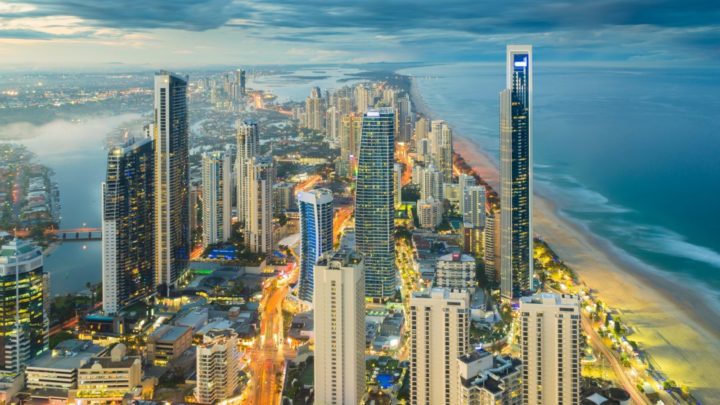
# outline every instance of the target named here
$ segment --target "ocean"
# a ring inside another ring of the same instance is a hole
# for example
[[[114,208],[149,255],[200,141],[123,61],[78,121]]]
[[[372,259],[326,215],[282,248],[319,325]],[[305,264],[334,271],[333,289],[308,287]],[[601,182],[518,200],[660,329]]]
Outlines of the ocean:
[[[720,289],[720,161],[716,155],[720,148],[719,94],[720,86],[715,71],[699,69],[623,68],[547,65],[536,60],[534,76],[534,191],[554,202],[562,215],[611,243],[615,251],[641,261],[659,276],[671,276],[694,283],[707,292],[712,306],[718,306]],[[503,64],[453,64],[404,69],[399,72],[413,76],[424,101],[435,117],[449,121],[457,134],[476,143],[497,163],[499,156],[499,92],[505,85]]]

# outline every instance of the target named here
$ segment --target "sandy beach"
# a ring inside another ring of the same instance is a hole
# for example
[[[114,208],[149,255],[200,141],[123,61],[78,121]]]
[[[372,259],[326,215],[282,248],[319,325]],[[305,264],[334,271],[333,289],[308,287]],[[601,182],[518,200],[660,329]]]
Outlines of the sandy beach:
[[[704,403],[720,403],[720,384],[717,377],[720,373],[720,314],[706,301],[707,294],[699,294],[694,285],[689,285],[651,269],[619,252],[608,242],[584,230],[581,226],[564,217],[551,202],[552,196],[543,196],[535,191],[533,219],[535,235],[547,241],[565,262],[576,271],[582,282],[595,291],[600,299],[619,312],[622,320],[633,328],[635,332],[630,338],[638,342],[655,364],[670,378],[679,384],[689,386],[693,395]],[[474,170],[498,191],[498,168],[491,158],[477,145],[462,134],[454,132],[454,148]],[[413,80],[411,94],[416,110],[429,117],[438,119],[426,105]]]

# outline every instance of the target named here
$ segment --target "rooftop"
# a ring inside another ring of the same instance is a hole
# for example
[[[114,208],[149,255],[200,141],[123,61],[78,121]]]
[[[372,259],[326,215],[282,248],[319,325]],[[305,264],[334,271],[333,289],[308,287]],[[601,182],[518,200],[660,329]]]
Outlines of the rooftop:
[[[59,369],[66,370],[72,370],[80,367],[93,357],[102,354],[105,350],[105,348],[94,344],[89,341],[71,339],[60,343],[50,352],[42,355],[30,361],[27,368]]]

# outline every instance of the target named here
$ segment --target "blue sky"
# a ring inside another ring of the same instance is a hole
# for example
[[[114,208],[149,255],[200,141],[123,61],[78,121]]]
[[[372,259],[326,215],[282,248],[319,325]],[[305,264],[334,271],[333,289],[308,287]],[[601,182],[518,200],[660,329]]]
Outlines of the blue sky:
[[[512,0],[500,1],[472,0],[369,0],[365,1],[317,0],[204,0],[145,1],[133,0],[0,0],[0,54],[3,68],[39,68],[137,66],[150,67],[161,66],[184,67],[218,65],[396,62],[501,61],[506,43],[532,43],[538,60],[636,65],[664,65],[718,64],[720,60],[720,0]]]

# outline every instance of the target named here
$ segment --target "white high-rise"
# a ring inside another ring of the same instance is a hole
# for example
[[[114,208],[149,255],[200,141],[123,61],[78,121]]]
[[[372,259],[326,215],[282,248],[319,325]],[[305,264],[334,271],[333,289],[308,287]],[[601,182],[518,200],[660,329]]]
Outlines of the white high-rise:
[[[472,256],[459,253],[452,253],[442,256],[436,260],[436,265],[435,286],[447,288],[455,290],[461,290],[474,291],[477,285],[475,279],[476,261]]]
[[[521,344],[522,352],[524,404],[542,405],[575,404],[580,403],[580,299],[575,295],[543,293],[529,297],[521,297],[519,310],[521,322]]]
[[[466,211],[465,203],[466,203],[465,195],[470,187],[475,186],[476,182],[474,176],[465,173],[461,173],[458,177],[459,197],[459,208],[460,212],[463,216]]]
[[[248,191],[248,183],[247,162],[258,154],[259,142],[258,124],[253,121],[237,121],[237,152],[235,166],[236,164],[236,175],[237,211],[238,221],[243,225],[246,220]]]
[[[222,152],[212,152],[203,154],[202,161],[202,194],[203,202],[202,206],[203,216],[203,242],[204,246],[228,240],[231,233],[231,191],[232,187],[231,180],[231,158],[229,154]]]
[[[410,321],[411,333],[410,356],[410,403],[418,405],[459,404],[458,366],[456,358],[469,352],[470,296],[468,292],[458,292],[443,288],[434,288],[426,292],[414,293],[410,300]]]
[[[232,397],[238,386],[238,376],[240,357],[238,349],[237,334],[229,329],[224,330],[214,329],[203,336],[203,342],[197,346],[196,359],[196,373],[197,377],[196,398],[199,403],[212,404]]]
[[[248,187],[247,194],[247,206],[245,226],[245,243],[253,253],[270,253],[273,248],[273,228],[272,224],[273,214],[273,199],[272,186],[274,182],[274,167],[272,157],[254,157],[246,162],[247,183]]]
[[[424,168],[421,173],[420,184],[420,191],[421,199],[427,200],[431,197],[437,200],[443,200],[443,184],[441,172],[432,164]]]
[[[349,251],[340,251],[336,253],[324,255],[315,266],[314,311],[315,344],[314,375],[315,404],[332,404],[347,405],[360,403],[365,391],[365,335],[364,266],[360,255]]]
[[[433,159],[443,176],[445,182],[451,182],[453,175],[453,141],[452,130],[446,122],[442,120],[433,120],[431,123],[431,131],[430,136]]]
[[[472,228],[483,228],[485,225],[485,220],[486,190],[484,186],[471,186],[466,188],[462,194],[461,201],[463,206],[461,210],[464,222],[471,225]]]

